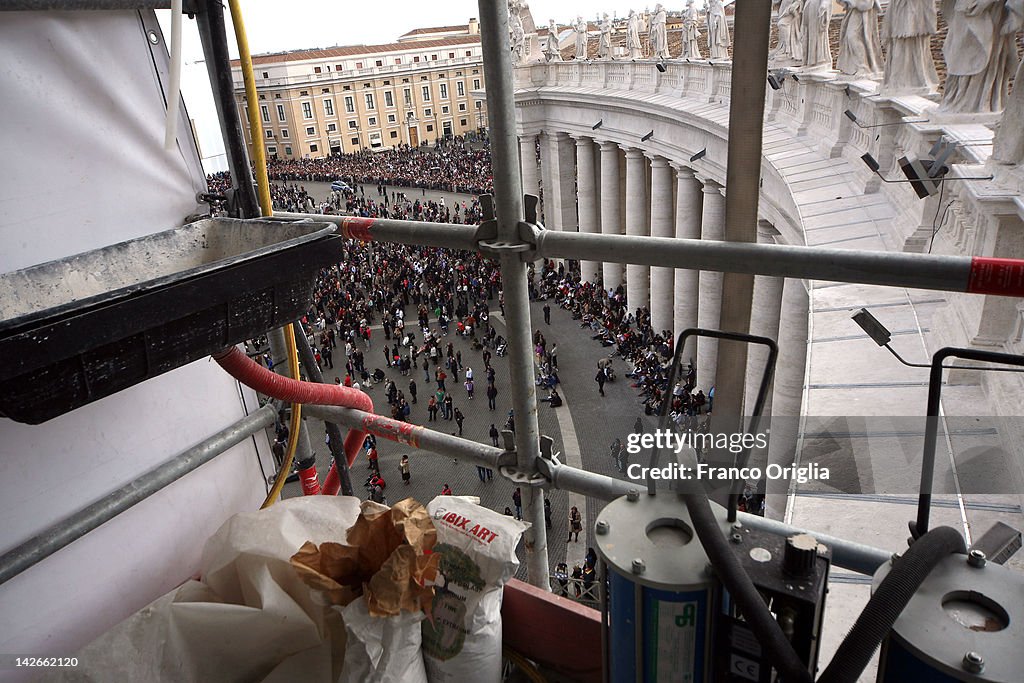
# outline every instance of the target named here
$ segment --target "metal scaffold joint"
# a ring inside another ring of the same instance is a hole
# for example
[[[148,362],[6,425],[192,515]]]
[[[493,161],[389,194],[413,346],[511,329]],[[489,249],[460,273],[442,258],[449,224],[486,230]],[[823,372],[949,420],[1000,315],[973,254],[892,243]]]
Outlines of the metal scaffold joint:
[[[493,212],[493,199],[491,195],[480,196],[483,218],[477,230],[476,237],[479,249],[482,253],[498,257],[504,254],[517,253],[524,262],[531,262],[535,260],[539,235],[544,228],[537,220],[537,208],[539,200],[536,196],[526,194],[524,198],[525,220],[516,224],[516,236],[518,240],[514,242],[506,239],[499,239],[497,222]]]

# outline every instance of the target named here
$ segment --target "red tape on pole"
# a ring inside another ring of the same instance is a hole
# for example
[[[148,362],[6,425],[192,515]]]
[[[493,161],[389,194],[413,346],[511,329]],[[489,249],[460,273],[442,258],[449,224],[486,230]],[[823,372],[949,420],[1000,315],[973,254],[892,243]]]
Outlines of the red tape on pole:
[[[372,218],[362,217],[345,217],[341,223],[341,228],[342,234],[345,238],[354,239],[362,241],[374,241],[371,233],[371,229],[376,220]]]
[[[967,293],[990,294],[1015,297],[1024,297],[1024,260],[988,257],[972,257]]]

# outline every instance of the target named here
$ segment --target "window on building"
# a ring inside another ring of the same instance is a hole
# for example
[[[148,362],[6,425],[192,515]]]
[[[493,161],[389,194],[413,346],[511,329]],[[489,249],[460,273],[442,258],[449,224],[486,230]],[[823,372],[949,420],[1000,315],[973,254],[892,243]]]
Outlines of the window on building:
[[[424,111],[424,115],[425,117],[429,117],[433,115],[432,109],[427,107]]]
[[[326,98],[323,101],[325,116],[335,116],[334,108],[334,104],[332,99]]]
[[[456,83],[457,93],[458,97],[465,97],[465,89],[463,80]]]
[[[460,119],[460,126],[464,127],[467,126],[467,119],[463,118],[464,119]]]
[[[397,131],[391,131],[390,133],[390,137],[391,139],[395,139],[399,136],[398,135]]]
[[[422,81],[426,81],[428,80],[428,76],[426,75],[422,75],[420,79]]]
[[[433,132],[433,125],[429,124],[427,124],[426,127],[426,131],[429,132]]]
[[[348,125],[349,129],[356,129],[357,127],[357,122],[354,120],[350,120],[349,122],[348,120]]]
[[[448,105],[444,105],[443,107],[442,105],[442,114],[449,114],[450,110],[449,106]]]
[[[422,99],[425,103],[431,101],[431,97],[430,90],[429,86],[424,85],[422,88]]]
[[[300,96],[307,96],[309,95],[309,91],[305,90],[301,90],[303,91],[300,91]]]
[[[468,57],[472,56],[472,51],[470,50],[466,50],[465,52],[465,56]]]
[[[403,91],[404,103],[406,108],[412,108],[412,102],[411,89],[406,87]]]
[[[312,107],[310,102],[302,102],[301,107],[302,107],[303,117],[306,119],[313,119]]]
[[[420,57],[418,56],[414,56],[413,59],[414,63],[419,63],[420,61]]]
[[[433,61],[437,61],[438,57],[437,54],[432,54],[431,56],[431,60]]]
[[[354,113],[355,109],[354,108],[354,100],[352,96],[348,96],[344,98],[345,108],[346,113]]]
[[[275,93],[274,98],[276,100],[282,99],[281,98],[281,94],[279,93]]]
[[[366,93],[365,96],[366,110],[374,110],[375,108],[373,93]]]
[[[479,70],[480,69],[473,69],[472,72],[473,75],[476,75],[480,73]]]
[[[402,83],[408,83],[410,82],[409,78],[403,78],[402,81]]]
[[[341,64],[336,64],[335,67],[335,71],[342,71],[343,69],[343,65]]]
[[[276,158],[277,154],[277,148],[273,146],[269,146],[268,145],[267,150],[268,155],[272,158]]]
[[[314,73],[316,74],[320,74],[322,73],[322,69],[320,66],[316,66],[315,68],[314,66]]]
[[[274,132],[272,129],[266,129],[265,132],[267,138],[273,138],[275,137]]]
[[[454,52],[450,52],[448,55],[449,59],[453,59],[455,58],[455,54]]]
[[[362,69],[363,67],[363,63],[361,62],[356,62],[356,69]]]
[[[288,146],[287,145],[284,149],[284,154],[288,156],[292,155],[292,147]]]
[[[439,94],[441,99],[448,99],[448,87],[446,83],[439,83]]]
[[[311,143],[309,147],[310,147],[310,153],[314,153],[318,152],[318,145],[315,143]]]
[[[328,94],[331,92],[330,88],[322,88],[322,94]]]
[[[281,123],[286,121],[286,116],[285,107],[281,104],[276,105],[278,119]]]
[[[364,88],[370,88],[372,87],[372,83],[369,82],[365,82],[363,85]]]
[[[315,127],[309,126],[311,127],[306,127],[305,131],[307,136],[311,136],[315,135]]]
[[[394,61],[395,64],[398,65],[402,64],[402,62],[401,58],[395,58]]]
[[[397,118],[395,114],[387,114],[387,119],[389,123],[393,124],[397,122]]]
[[[269,110],[267,105],[260,105],[261,115],[263,123],[270,123],[270,117]]]
[[[337,130],[337,125],[334,123],[330,123],[327,127],[328,132],[336,132]]]
[[[463,112],[467,110],[466,105],[466,103],[459,103],[458,108],[460,112]]]
[[[382,67],[383,65],[383,61],[381,60],[377,60],[376,59],[375,64],[378,67]]]
[[[289,133],[288,129],[281,129],[281,137],[284,138],[289,138]]]
[[[245,121],[245,125],[248,126],[249,124],[249,111],[248,106],[243,106],[244,113],[243,120]]]
[[[342,91],[349,91],[351,90],[351,86],[349,85],[344,85],[342,89],[344,90]]]
[[[350,139],[351,145],[355,146],[359,145],[359,139],[358,137],[354,137]]]
[[[260,94],[259,97],[260,100],[264,100],[266,99],[266,95],[264,94]]]
[[[269,79],[269,73],[267,72],[262,72],[262,77],[265,79]]]
[[[368,120],[368,125],[371,126],[376,126],[377,124],[377,118],[375,117],[369,117]]]
[[[385,86],[391,85],[391,81],[389,80],[384,80],[383,83],[384,87]]]
[[[385,91],[384,96],[386,108],[390,108],[394,107],[394,99],[392,91]]]
[[[475,90],[479,90],[480,88],[480,83],[481,83],[479,79],[474,79],[473,82],[473,89]]]

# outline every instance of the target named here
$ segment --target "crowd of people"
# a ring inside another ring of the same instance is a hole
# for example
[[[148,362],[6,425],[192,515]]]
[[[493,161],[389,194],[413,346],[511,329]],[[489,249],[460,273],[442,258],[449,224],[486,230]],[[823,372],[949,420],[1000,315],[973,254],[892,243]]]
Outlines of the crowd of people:
[[[492,192],[491,152],[486,144],[478,150],[467,144],[461,136],[437,139],[434,145],[422,145],[418,147],[403,145],[380,151],[363,150],[358,152],[332,155],[320,158],[296,159],[270,159],[267,164],[270,180],[281,181],[329,182],[343,180],[352,184],[385,184],[399,187],[473,194],[483,194]]]

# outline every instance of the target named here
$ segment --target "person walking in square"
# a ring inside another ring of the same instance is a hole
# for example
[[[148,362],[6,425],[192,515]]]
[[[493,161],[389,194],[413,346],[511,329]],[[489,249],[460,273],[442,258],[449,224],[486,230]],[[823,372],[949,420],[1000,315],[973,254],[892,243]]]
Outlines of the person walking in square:
[[[599,389],[599,395],[605,396],[604,388],[606,377],[603,369],[599,369],[595,377],[595,381],[598,383]]]
[[[493,383],[489,383],[487,388],[486,393],[488,400],[488,409],[492,411],[496,410],[496,398],[498,391]]]
[[[546,324],[550,325],[551,308],[549,304],[545,303],[543,307],[543,317]]]
[[[499,447],[499,432],[493,422],[490,426],[489,435],[491,439],[493,447]]]
[[[578,541],[579,534],[582,529],[582,517],[577,507],[573,506],[571,509],[569,516],[569,536],[566,542]],[[573,537],[575,534],[575,540]]]
[[[411,398],[411,402],[416,405],[417,402],[417,387],[416,383],[414,379],[410,379],[409,384],[409,391]]]
[[[462,412],[456,407],[453,412],[454,412],[454,420],[456,421],[458,428],[458,435],[461,436],[463,435],[463,430],[464,416]]]
[[[411,476],[410,473],[410,462],[407,454],[403,454],[399,466],[404,485],[409,485]]]
[[[520,487],[516,487],[516,488],[512,495],[512,498],[515,510],[515,517],[518,521],[522,519],[522,506],[521,491]]]

